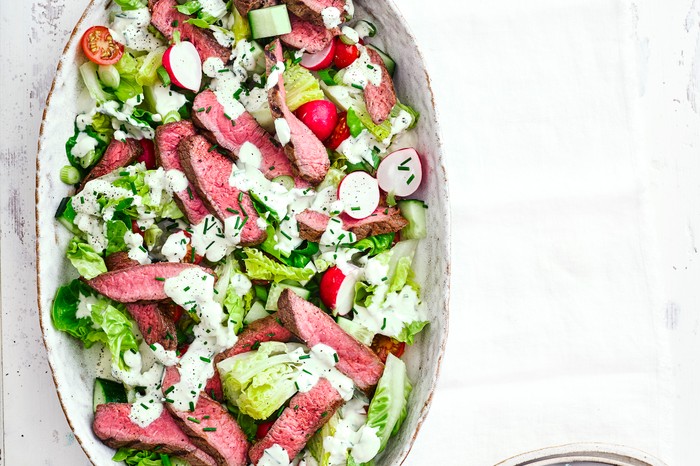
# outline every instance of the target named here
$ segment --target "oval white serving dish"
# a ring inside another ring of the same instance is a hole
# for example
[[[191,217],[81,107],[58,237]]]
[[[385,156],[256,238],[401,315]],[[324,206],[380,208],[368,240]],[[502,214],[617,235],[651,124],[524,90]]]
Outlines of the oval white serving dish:
[[[417,129],[418,151],[423,155],[425,173],[421,190],[415,195],[428,202],[429,237],[421,243],[415,266],[419,281],[423,286],[423,297],[431,324],[404,357],[409,368],[409,374],[415,386],[409,402],[409,413],[399,435],[391,441],[379,464],[388,466],[401,464],[406,458],[430,406],[447,338],[450,267],[450,236],[448,190],[436,112],[429,79],[423,59],[405,22],[395,5],[389,0],[356,2],[356,18],[374,18],[381,33],[372,42],[392,54],[398,63],[395,79],[398,95],[420,112],[421,116]],[[73,189],[59,181],[59,169],[66,164],[64,145],[73,132],[73,120],[78,111],[78,96],[82,85],[76,64],[84,60],[79,49],[79,39],[89,26],[107,23],[107,6],[109,2],[93,0],[88,6],[75,28],[60,60],[43,118],[37,160],[36,197],[38,300],[42,331],[56,387],[66,417],[88,458],[96,465],[110,465],[114,451],[101,443],[92,433],[92,390],[95,373],[94,360],[90,360],[79,342],[56,330],[51,323],[51,305],[56,289],[77,275],[63,255],[71,235],[53,218],[61,198],[73,194]]]

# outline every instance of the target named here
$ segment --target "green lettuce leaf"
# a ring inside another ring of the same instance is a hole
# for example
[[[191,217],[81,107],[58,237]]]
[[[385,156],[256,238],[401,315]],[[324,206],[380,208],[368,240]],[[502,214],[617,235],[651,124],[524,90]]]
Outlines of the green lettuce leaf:
[[[283,73],[286,92],[286,102],[291,111],[294,111],[302,105],[308,102],[316,100],[322,100],[324,95],[317,80],[312,73],[298,64],[290,64],[289,61]]]
[[[99,338],[95,335],[100,332],[93,327],[91,319],[87,317],[81,318],[76,317],[80,296],[88,296],[92,295],[92,291],[89,286],[77,279],[66,285],[59,288],[54,300],[51,313],[52,321],[57,330],[65,332],[83,342],[86,348],[91,347]]]
[[[108,272],[102,256],[95,252],[91,246],[83,242],[77,237],[73,237],[66,252],[66,256],[77,270],[81,276],[87,279],[91,279],[103,273]]]
[[[274,342],[267,342],[259,345],[258,350],[245,353],[226,359],[217,365],[222,381],[225,399],[239,408],[240,412],[258,420],[263,420],[268,418],[296,393],[297,389],[295,381],[298,375],[298,370],[287,354],[287,347],[284,343]]]
[[[154,451],[142,451],[123,447],[118,449],[112,460],[116,462],[122,461],[129,466],[184,466],[190,464],[180,458],[171,457],[167,454]]]
[[[323,443],[324,438],[335,435],[336,430],[341,418],[338,410],[333,415],[309,441],[307,447],[314,459],[318,462],[318,466],[329,466],[331,453],[324,448]],[[348,455],[349,461],[352,455]]]
[[[201,10],[202,6],[199,1],[195,0],[191,0],[184,3],[175,7],[181,13],[187,15],[191,15]]]
[[[111,220],[107,222],[107,233],[108,245],[106,251],[106,256],[116,252],[124,251],[128,249],[124,239],[125,234],[130,230],[122,220]]]
[[[414,337],[423,330],[423,328],[430,322],[426,321],[415,321],[405,325],[403,330],[401,332],[396,338],[399,342],[404,342],[410,345],[414,344]]]
[[[113,133],[111,129],[111,120],[109,120],[109,125],[110,129],[107,131],[99,131],[90,125],[86,126],[85,133],[97,141],[95,149],[91,151],[83,157],[79,158],[75,157],[71,152],[76,145],[81,132],[76,125],[74,135],[68,139],[65,146],[67,158],[70,164],[79,170],[82,177],[86,174],[89,168],[93,166],[100,160],[106,149]],[[102,125],[102,119],[97,117],[102,114],[96,114],[93,123],[94,125],[97,118],[97,124]]]
[[[266,256],[259,250],[252,248],[244,248],[243,251],[247,257],[244,260],[248,277],[252,279],[265,280],[271,280],[277,282],[284,280],[292,280],[301,282],[308,280],[314,275],[314,271],[310,269],[288,266],[277,262]]]
[[[349,247],[365,252],[368,252],[369,257],[373,257],[391,248],[395,235],[392,233],[387,233],[368,237],[355,243]]]
[[[139,85],[146,86],[153,86],[159,82],[159,78],[157,72],[158,68],[162,65],[162,59],[167,47],[163,46],[155,49],[148,53],[147,55],[137,58],[138,67],[138,71],[136,75],[136,81]]]
[[[216,273],[218,277],[215,287],[216,293],[215,298],[219,303],[223,305],[229,315],[229,322],[233,324],[237,335],[243,327],[244,318],[247,312],[250,308],[255,298],[255,293],[252,288],[243,296],[239,295],[233,283],[238,275],[242,275],[238,262],[232,254],[225,262],[216,268]]]
[[[146,7],[146,2],[139,0],[115,0],[115,3],[120,6],[123,11],[139,9]]]
[[[97,334],[100,340],[110,351],[112,355],[112,359],[122,370],[127,368],[122,357],[125,352],[131,350],[138,351],[139,347],[133,332],[133,323],[122,305],[120,309],[114,306],[104,298],[92,306],[91,311],[91,317],[95,326],[101,329],[102,333]]]
[[[381,441],[380,451],[384,450],[390,436],[395,435],[406,417],[408,398],[412,389],[412,385],[407,375],[405,363],[390,353],[387,358],[385,369],[369,407],[367,421],[367,425],[377,429],[377,435]]]
[[[353,109],[354,108],[349,108],[347,112],[347,123],[350,133],[352,137],[357,137],[363,131],[364,127],[361,121]]]
[[[137,77],[139,70],[139,63],[131,54],[127,52],[122,57],[114,66],[119,73],[121,78],[118,88],[114,91],[116,96],[121,102],[125,102],[130,99],[142,93],[143,93],[143,86],[137,82]]]

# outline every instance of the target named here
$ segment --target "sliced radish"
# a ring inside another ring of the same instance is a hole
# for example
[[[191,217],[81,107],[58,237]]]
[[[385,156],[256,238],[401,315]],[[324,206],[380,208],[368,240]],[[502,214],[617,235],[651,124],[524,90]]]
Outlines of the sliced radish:
[[[200,56],[192,42],[183,41],[169,47],[164,54],[162,62],[172,82],[179,87],[197,92],[200,88],[202,79],[202,66]]]
[[[379,183],[379,187],[384,191],[402,197],[408,196],[414,193],[418,188],[422,181],[422,166],[419,155],[413,148],[405,148],[392,153],[383,159],[380,164],[377,173],[377,178]]]
[[[334,311],[334,315],[346,315],[352,310],[354,302],[355,292],[355,285],[359,279],[360,275],[360,269],[352,265],[348,264],[345,271],[336,266],[329,268],[322,277],[320,284],[320,297],[323,303],[329,308]]]
[[[349,173],[341,182],[338,189],[338,199],[343,202],[345,208],[344,211],[347,215],[355,219],[362,219],[367,217],[372,214],[379,205],[380,195],[378,183],[376,179],[367,173],[362,171]]]
[[[323,50],[312,54],[308,53],[304,53],[300,63],[303,67],[313,71],[321,70],[329,67],[333,63],[334,55],[335,55],[336,41],[332,40]]]
[[[316,100],[305,103],[295,111],[296,116],[317,136],[319,140],[323,141],[329,137],[335,128],[338,121],[337,109],[332,102],[325,100]]]

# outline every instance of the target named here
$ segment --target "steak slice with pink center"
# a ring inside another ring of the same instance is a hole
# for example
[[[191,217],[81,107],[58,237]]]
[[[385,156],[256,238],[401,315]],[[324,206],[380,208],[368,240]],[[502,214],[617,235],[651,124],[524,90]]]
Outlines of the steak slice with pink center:
[[[224,466],[245,466],[249,444],[246,436],[234,418],[225,407],[212,399],[205,393],[200,393],[197,403],[193,411],[179,411],[173,408],[172,404],[166,403],[168,409],[182,429],[199,448],[215,458],[217,465]],[[180,380],[180,376],[176,367],[168,367],[162,385],[166,398],[168,389]]]
[[[374,50],[367,47],[365,50],[369,55],[372,64],[381,68],[381,83],[377,86],[369,82],[364,89],[364,99],[369,113],[374,123],[379,125],[387,119],[397,102],[393,81],[380,55]]]
[[[166,350],[176,350],[177,346],[177,332],[174,321],[160,308],[158,303],[131,303],[126,305],[128,312],[136,322],[147,344],[152,345],[158,343]]]
[[[289,140],[284,146],[284,150],[296,173],[302,178],[315,185],[323,181],[330,167],[330,162],[326,148],[313,132],[296,117],[289,109],[286,103],[286,95],[283,74],[278,68],[278,63],[284,63],[283,50],[279,38],[265,48],[268,79],[273,79],[273,86],[268,88],[268,100],[272,116],[276,119],[282,119],[289,128]]]
[[[191,122],[186,120],[170,123],[160,126],[156,130],[155,142],[156,150],[156,159],[158,164],[166,170],[176,170],[184,172],[183,168],[180,161],[177,148],[181,141],[188,137],[196,134],[195,128]],[[174,199],[192,225],[196,225],[202,222],[209,213],[208,209],[194,189],[190,181],[188,188],[174,194]]]
[[[319,25],[302,19],[293,14],[289,14],[292,28],[292,32],[280,36],[280,39],[284,44],[297,49],[303,49],[307,53],[316,53],[322,51],[340,32],[339,28],[327,29],[323,25]]]
[[[216,460],[198,448],[178,426],[170,414],[165,409],[160,417],[146,427],[141,427],[130,420],[131,405],[127,403],[110,403],[97,406],[93,423],[93,431],[107,446],[117,449],[123,447],[139,450],[156,451],[185,459],[193,466],[216,466]]]
[[[108,271],[112,271],[129,268],[140,265],[138,261],[130,258],[127,251],[120,251],[109,254],[105,258],[105,263]]]
[[[105,273],[85,282],[99,293],[117,302],[128,303],[161,301],[168,299],[164,287],[165,280],[176,276],[188,269],[196,268],[212,274],[211,270],[193,264],[179,263],[170,263],[163,262],[151,264],[141,265]]]
[[[337,352],[339,360],[335,368],[352,379],[357,386],[366,393],[370,393],[379,380],[384,370],[384,365],[374,352],[347,333],[327,314],[317,307],[297,295],[291,289],[284,289],[278,301],[278,309],[277,316],[288,329],[307,344],[310,348],[321,343],[329,346]]]
[[[266,231],[259,226],[257,221],[259,217],[248,194],[231,185],[229,181],[233,168],[233,162],[228,158],[214,150],[213,145],[203,136],[198,135],[185,138],[178,147],[178,154],[184,170],[188,178],[194,185],[200,197],[212,213],[224,223],[225,235],[230,236],[235,231],[239,236],[241,245],[247,246],[261,244],[266,238]]]
[[[344,215],[341,216],[342,222],[342,228],[355,234],[358,241],[367,237],[381,234],[394,233],[401,230],[408,225],[408,221],[402,216],[398,208],[379,207],[375,212],[365,219],[353,219]],[[298,223],[301,238],[313,242],[319,242],[328,225],[330,217],[322,213],[308,209],[296,215],[296,219]]]
[[[233,0],[233,4],[242,16],[246,16],[251,10],[259,9],[277,5],[280,2],[277,0]]]
[[[343,399],[336,389],[326,379],[321,378],[311,390],[305,393],[300,392],[291,398],[288,406],[272,426],[264,438],[257,442],[249,451],[249,456],[253,464],[258,464],[263,455],[265,450],[276,444],[284,448],[289,456],[290,462],[302,450],[310,438],[328,421],[343,403]]]
[[[143,150],[139,142],[134,139],[129,138],[122,141],[113,138],[102,157],[81,182],[79,192],[90,181],[110,173],[119,168],[124,167],[133,163],[142,155]]]
[[[341,21],[345,15],[345,0],[283,0],[289,10],[295,15],[305,20],[325,27],[322,11],[327,8],[332,7],[337,9],[340,15]]]
[[[175,30],[179,31],[181,40],[191,42],[197,50],[203,64],[208,58],[215,57],[220,58],[224,63],[228,62],[231,56],[231,50],[219,44],[210,30],[202,28],[186,23],[191,17],[177,11],[178,2],[175,0],[158,0],[152,4],[151,24],[157,29],[170,41]]]
[[[244,143],[248,142],[259,148],[262,158],[260,169],[267,179],[272,179],[279,176],[295,176],[292,166],[280,144],[263,128],[256,121],[248,112],[244,112],[233,121],[225,113],[224,107],[220,104],[214,92],[207,89],[196,96],[193,105],[193,121],[200,127],[210,132],[212,138],[220,147],[229,151],[237,158]],[[294,183],[299,187],[307,187],[308,183],[298,179]]]

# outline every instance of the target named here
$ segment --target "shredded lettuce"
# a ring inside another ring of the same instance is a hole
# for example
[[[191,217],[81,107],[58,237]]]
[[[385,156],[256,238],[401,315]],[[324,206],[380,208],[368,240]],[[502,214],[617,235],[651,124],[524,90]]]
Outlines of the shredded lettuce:
[[[302,105],[308,102],[316,100],[322,100],[324,95],[317,80],[312,73],[298,64],[288,64],[283,74],[284,78],[286,94],[286,102],[291,112],[294,111]]]
[[[408,398],[413,386],[408,378],[405,363],[390,353],[387,358],[385,369],[379,382],[374,396],[370,404],[368,412],[367,425],[377,429],[377,435],[381,441],[380,451],[384,450],[390,436],[395,435],[398,431],[406,417]]]
[[[243,39],[250,40],[252,36],[250,27],[247,16],[242,16],[235,6],[231,9],[234,17],[233,31],[236,43]]]
[[[73,237],[66,252],[66,256],[77,270],[80,275],[86,279],[91,279],[107,271],[105,263],[101,255],[96,252],[91,246],[83,242],[77,237]]]
[[[217,365],[222,381],[225,398],[239,408],[240,412],[258,420],[267,419],[297,392],[296,379],[299,371],[287,353],[287,344],[276,342],[260,343],[258,350],[240,354],[222,361]]]
[[[113,302],[104,297],[95,294],[87,285],[76,279],[70,283],[58,289],[52,308],[52,320],[55,327],[82,341],[87,349],[99,341],[109,348],[113,362],[123,369],[127,368],[122,358],[124,353],[131,350],[138,351],[138,345],[133,330],[134,323],[130,319],[124,305]],[[89,303],[89,316],[77,317],[78,309],[82,299]]]
[[[285,256],[276,246],[278,242],[275,238],[278,234],[274,226],[268,224],[267,233],[267,239],[259,246],[263,251],[273,256],[286,265],[297,268],[305,268],[311,261],[312,256],[317,253],[319,249],[317,243],[308,242],[304,242],[299,248],[292,251],[289,256]]]
[[[215,298],[219,303],[223,305],[229,315],[229,322],[234,325],[236,334],[242,329],[246,313],[250,309],[255,298],[255,294],[251,286],[249,290],[242,296],[240,296],[237,289],[234,284],[234,280],[250,282],[241,272],[237,261],[232,254],[225,262],[217,267],[216,272],[218,279],[215,286],[216,293]]]
[[[153,451],[142,451],[123,447],[118,449],[112,460],[117,462],[123,461],[127,466],[186,466],[190,464],[182,459],[171,457],[167,454]]]
[[[294,267],[282,264],[266,256],[259,250],[252,248],[244,248],[243,251],[247,257],[244,260],[248,277],[252,279],[265,280],[271,280],[277,282],[284,280],[293,280],[301,282],[308,280],[314,275],[314,271],[308,268],[304,268]]]
[[[153,50],[146,55],[137,58],[138,70],[135,78],[137,83],[142,86],[152,86],[159,82],[157,70],[162,64],[162,59],[167,47],[163,46]]]

